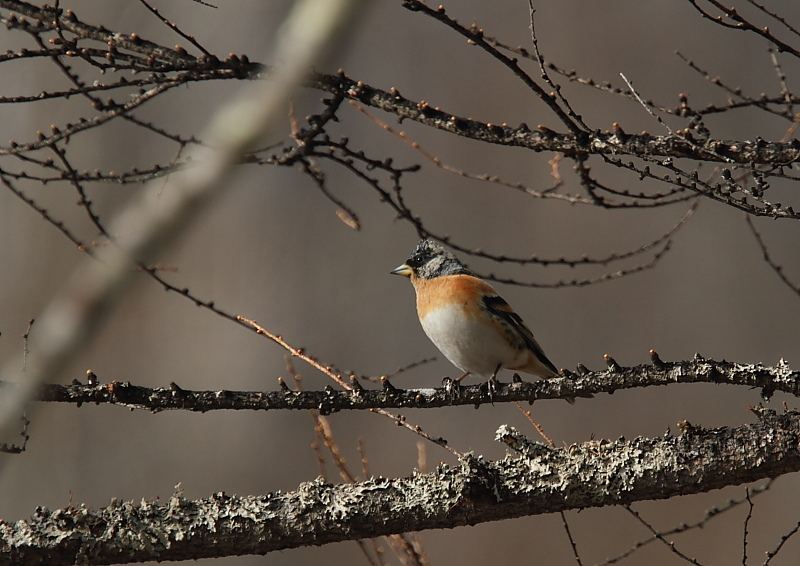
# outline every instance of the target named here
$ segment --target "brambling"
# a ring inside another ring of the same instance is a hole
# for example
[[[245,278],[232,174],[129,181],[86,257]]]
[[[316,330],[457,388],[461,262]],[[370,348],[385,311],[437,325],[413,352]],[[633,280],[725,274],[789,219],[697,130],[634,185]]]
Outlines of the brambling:
[[[416,292],[416,305],[419,319],[425,333],[446,358],[463,372],[456,382],[471,374],[477,374],[494,382],[498,372],[503,368],[525,372],[543,378],[557,377],[559,371],[548,358],[522,319],[496,291],[492,286],[474,275],[448,250],[433,240],[425,239],[418,243],[410,258],[390,272],[409,278]]]

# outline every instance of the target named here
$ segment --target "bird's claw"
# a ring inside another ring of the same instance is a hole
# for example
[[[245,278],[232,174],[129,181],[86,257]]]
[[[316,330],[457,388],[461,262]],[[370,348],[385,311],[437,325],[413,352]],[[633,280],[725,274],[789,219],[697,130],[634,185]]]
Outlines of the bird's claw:
[[[460,397],[461,387],[460,382],[449,377],[445,377],[442,381],[442,385],[447,395],[453,399]]]
[[[485,382],[481,386],[481,393],[485,394],[489,399],[490,403],[494,404],[493,403],[495,395],[498,389],[499,384],[495,378],[491,378]]]

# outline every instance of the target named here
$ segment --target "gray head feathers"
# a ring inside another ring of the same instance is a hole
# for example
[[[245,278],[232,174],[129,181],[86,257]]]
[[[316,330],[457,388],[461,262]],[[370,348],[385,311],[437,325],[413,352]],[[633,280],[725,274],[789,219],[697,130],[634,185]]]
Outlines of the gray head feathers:
[[[415,276],[425,279],[432,279],[440,276],[462,274],[471,274],[465,265],[458,260],[452,252],[434,240],[424,239],[419,242],[406,263],[414,272]]]

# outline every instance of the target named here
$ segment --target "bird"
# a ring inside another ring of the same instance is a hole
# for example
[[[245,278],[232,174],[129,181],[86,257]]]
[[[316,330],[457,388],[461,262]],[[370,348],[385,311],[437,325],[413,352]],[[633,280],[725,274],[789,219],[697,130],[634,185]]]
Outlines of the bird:
[[[416,293],[416,309],[422,328],[428,337],[447,359],[463,373],[455,382],[459,382],[469,375],[480,375],[494,385],[498,372],[503,368],[527,373],[544,379],[557,377],[559,373],[522,319],[490,284],[474,274],[448,249],[433,239],[423,239],[417,245],[408,259],[389,273],[409,278]]]

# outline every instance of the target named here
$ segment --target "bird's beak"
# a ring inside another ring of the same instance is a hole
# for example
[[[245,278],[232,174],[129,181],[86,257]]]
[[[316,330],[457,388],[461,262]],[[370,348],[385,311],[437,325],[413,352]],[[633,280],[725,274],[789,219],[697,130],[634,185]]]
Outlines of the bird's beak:
[[[390,274],[400,275],[406,277],[411,277],[413,271],[411,267],[404,263],[391,271]]]

